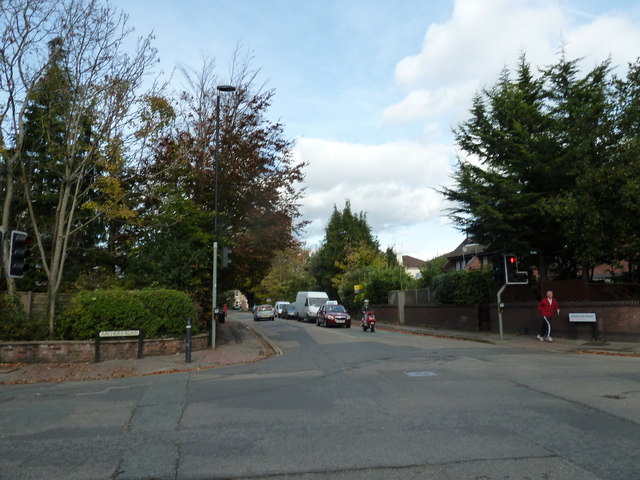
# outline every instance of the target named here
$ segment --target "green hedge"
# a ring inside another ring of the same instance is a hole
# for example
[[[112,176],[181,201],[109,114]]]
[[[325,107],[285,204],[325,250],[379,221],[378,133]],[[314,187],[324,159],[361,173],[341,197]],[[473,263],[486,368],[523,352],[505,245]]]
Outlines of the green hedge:
[[[473,270],[471,271],[456,271],[443,274],[434,277],[432,283],[436,296],[441,303],[450,304],[472,304],[490,301],[490,297],[493,287],[493,275],[491,271],[481,270]]]
[[[171,290],[153,290],[133,291],[111,290],[77,292],[58,318],[58,329],[63,339],[92,339],[99,330],[142,329],[148,339],[164,336],[179,336],[185,333],[186,317],[195,318],[195,309],[188,295],[182,292]]]
[[[6,294],[0,296],[0,340],[7,341],[32,341],[47,338],[48,334],[48,324],[46,320],[38,321],[28,321],[22,304],[17,296],[12,297]]]

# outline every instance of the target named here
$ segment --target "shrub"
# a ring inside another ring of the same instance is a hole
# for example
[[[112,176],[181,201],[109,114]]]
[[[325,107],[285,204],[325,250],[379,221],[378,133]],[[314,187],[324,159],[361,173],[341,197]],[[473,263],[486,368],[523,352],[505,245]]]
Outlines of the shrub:
[[[186,293],[174,290],[162,289],[158,290],[144,290],[130,292],[140,300],[147,310],[155,316],[158,320],[156,327],[156,335],[160,336],[180,334],[184,333],[186,324],[186,318],[191,317],[193,326],[193,334],[197,334],[195,322],[195,309],[190,297]]]
[[[491,271],[479,270],[474,270],[470,271],[457,271],[439,275],[433,278],[432,284],[437,298],[441,302],[447,304],[472,304],[485,302],[490,300],[490,295],[492,290],[493,278]]]
[[[77,293],[61,314],[58,322],[60,334],[64,339],[92,339],[99,330],[142,329],[148,339],[152,337],[184,334],[187,316],[195,317],[193,305],[186,294],[170,290],[126,291],[120,290],[97,290]]]
[[[29,321],[25,312],[22,304],[17,296],[5,295],[0,296],[0,339],[7,341],[28,341],[46,338],[48,334],[48,323],[45,321]]]

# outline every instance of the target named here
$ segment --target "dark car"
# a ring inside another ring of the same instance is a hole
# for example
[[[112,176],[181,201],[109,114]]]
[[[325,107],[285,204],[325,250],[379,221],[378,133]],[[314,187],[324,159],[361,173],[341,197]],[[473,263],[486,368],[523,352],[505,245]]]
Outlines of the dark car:
[[[319,308],[316,320],[316,325],[325,327],[332,326],[343,326],[347,328],[351,328],[351,319],[344,306],[337,304],[337,302],[328,302]]]
[[[296,317],[296,309],[295,304],[291,303],[292,304],[287,305],[284,312],[284,318],[289,319],[295,319]]]
[[[273,306],[269,305],[260,305],[255,308],[254,314],[254,321],[263,320],[275,320],[275,310]]]

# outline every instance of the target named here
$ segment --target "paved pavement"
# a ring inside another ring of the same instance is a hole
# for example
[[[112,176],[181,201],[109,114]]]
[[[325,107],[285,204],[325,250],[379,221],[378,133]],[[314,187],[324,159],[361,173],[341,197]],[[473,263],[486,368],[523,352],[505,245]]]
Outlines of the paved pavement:
[[[191,371],[257,362],[274,355],[278,355],[282,353],[278,345],[270,341],[262,332],[259,325],[254,326],[228,318],[220,327],[217,348],[191,352],[191,363],[186,363],[185,354],[162,356],[148,356],[141,359],[109,360],[98,363],[1,364],[0,365],[0,384],[63,382],[107,379]],[[423,335],[487,343],[500,347],[532,349],[571,354],[619,355],[640,357],[640,342],[621,342],[576,340],[556,337],[552,343],[539,341],[533,336],[506,334],[500,339],[499,334],[490,332],[470,332],[428,329],[401,325],[378,323],[377,329],[399,331],[408,334]]]

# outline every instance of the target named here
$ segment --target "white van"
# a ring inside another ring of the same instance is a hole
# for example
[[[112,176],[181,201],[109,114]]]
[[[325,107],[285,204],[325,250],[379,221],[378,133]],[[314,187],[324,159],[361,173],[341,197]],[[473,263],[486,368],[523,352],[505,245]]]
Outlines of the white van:
[[[297,293],[295,304],[296,312],[296,319],[308,322],[315,320],[319,309],[329,299],[327,293],[323,292],[307,291],[302,291]]]

